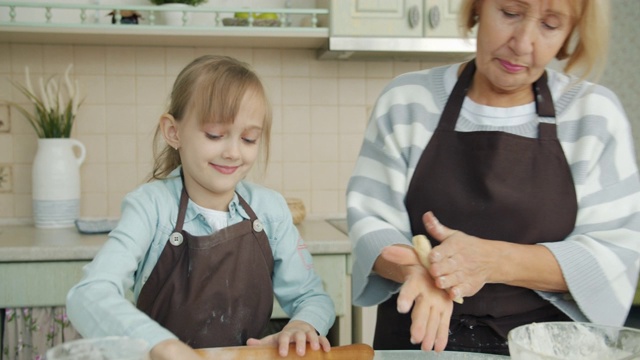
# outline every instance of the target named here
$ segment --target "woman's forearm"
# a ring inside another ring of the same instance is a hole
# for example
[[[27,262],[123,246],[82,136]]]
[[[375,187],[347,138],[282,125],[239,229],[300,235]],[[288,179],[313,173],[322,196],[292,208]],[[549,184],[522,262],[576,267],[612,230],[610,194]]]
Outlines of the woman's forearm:
[[[516,244],[505,242],[494,242],[497,249],[495,262],[496,266],[488,282],[495,283],[501,283],[509,285],[523,287],[535,290],[554,292],[567,292],[568,288],[559,265],[555,257],[547,247],[539,245],[532,245]]]

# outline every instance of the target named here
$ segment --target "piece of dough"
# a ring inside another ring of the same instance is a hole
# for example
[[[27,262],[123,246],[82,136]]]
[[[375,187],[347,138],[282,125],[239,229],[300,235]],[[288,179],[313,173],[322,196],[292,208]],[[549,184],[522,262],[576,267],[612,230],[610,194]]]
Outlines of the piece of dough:
[[[417,255],[420,262],[425,268],[429,266],[428,254],[429,254],[432,248],[430,242],[426,236],[421,234],[419,235],[415,235],[412,239],[414,249]],[[463,303],[463,298],[460,297],[453,300],[455,302],[461,304]]]

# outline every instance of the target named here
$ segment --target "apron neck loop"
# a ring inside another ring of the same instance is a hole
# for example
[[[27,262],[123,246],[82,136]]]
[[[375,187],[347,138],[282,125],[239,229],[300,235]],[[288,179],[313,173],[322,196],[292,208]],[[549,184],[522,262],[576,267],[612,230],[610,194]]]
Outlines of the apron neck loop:
[[[438,127],[439,130],[454,131],[465,98],[471,85],[476,68],[475,59],[472,59],[467,63],[453,89],[443,111]],[[548,86],[548,78],[546,70],[532,85],[536,110],[539,117],[548,118],[556,118],[555,110],[550,90]],[[555,122],[551,123],[539,122],[539,139],[556,139],[557,137]]]
[[[180,200],[179,212],[176,225],[174,231],[178,232],[182,231],[183,226],[187,208],[189,197],[186,187],[184,183],[184,174],[181,168],[180,174],[182,185],[182,190]],[[250,218],[252,222],[256,220],[257,216],[250,206],[248,204],[240,195],[236,193],[238,197],[240,204],[245,210]]]

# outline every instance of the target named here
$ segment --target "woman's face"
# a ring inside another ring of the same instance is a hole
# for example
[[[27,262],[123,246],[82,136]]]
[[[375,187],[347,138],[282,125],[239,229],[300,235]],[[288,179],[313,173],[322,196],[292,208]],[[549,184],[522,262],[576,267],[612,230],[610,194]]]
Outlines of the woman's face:
[[[530,85],[542,75],[545,67],[556,55],[571,32],[573,27],[571,15],[570,0],[477,0],[478,23],[477,44],[477,56],[476,61],[478,69],[476,79],[489,89],[501,94],[522,91],[530,91]]]

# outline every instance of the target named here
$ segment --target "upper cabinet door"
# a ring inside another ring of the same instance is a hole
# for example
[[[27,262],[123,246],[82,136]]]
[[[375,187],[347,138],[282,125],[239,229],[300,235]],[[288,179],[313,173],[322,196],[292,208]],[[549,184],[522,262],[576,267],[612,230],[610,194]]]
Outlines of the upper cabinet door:
[[[448,37],[461,38],[461,33],[458,24],[458,17],[462,0],[424,0],[424,37]]]
[[[422,0],[325,0],[318,2],[330,8],[330,31],[332,36],[369,36],[392,37],[423,37],[423,13]]]

